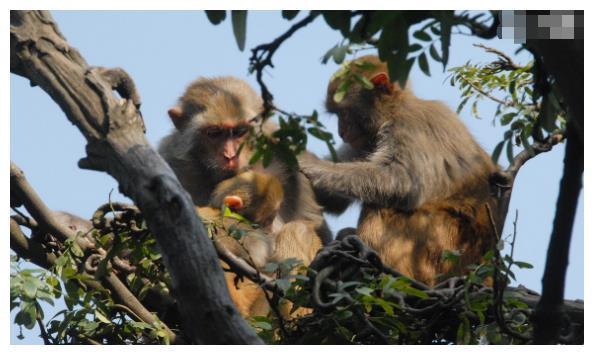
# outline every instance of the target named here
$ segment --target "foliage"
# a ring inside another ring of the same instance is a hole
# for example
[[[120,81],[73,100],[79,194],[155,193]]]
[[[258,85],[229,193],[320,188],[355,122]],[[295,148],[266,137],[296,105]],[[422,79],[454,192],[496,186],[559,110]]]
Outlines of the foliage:
[[[546,134],[552,134],[561,133],[565,130],[566,114],[557,91],[550,91],[544,98],[534,91],[534,66],[532,62],[520,67],[512,63],[505,63],[500,60],[486,65],[481,65],[469,62],[462,66],[450,68],[450,84],[457,87],[461,93],[461,101],[457,109],[458,114],[466,105],[471,104],[471,112],[474,117],[479,118],[478,103],[485,99],[491,100],[497,104],[496,110],[493,118],[493,123],[498,122],[503,126],[507,127],[503,140],[496,145],[492,155],[493,162],[497,162],[504,146],[509,163],[513,161],[514,155],[513,146],[520,146],[530,151],[534,142],[543,141]]]
[[[169,342],[160,322],[152,324],[145,323],[126,306],[120,303],[111,292],[102,287],[101,283],[107,275],[113,273],[112,261],[115,256],[125,254],[129,263],[134,266],[134,272],[127,275],[124,280],[125,284],[141,302],[149,292],[168,293],[169,278],[160,260],[161,256],[157,250],[154,238],[143,228],[141,233],[131,231],[129,225],[116,233],[102,233],[96,229],[90,234],[97,246],[105,248],[108,252],[101,257],[82,250],[74,239],[68,240],[59,248],[59,255],[50,271],[40,270],[20,269],[20,261],[15,258],[11,263],[11,309],[18,306],[19,310],[15,322],[28,328],[32,328],[37,320],[41,323],[45,318],[39,302],[43,301],[54,305],[54,300],[62,298],[66,308],[56,313],[48,323],[44,340],[51,344],[85,344],[89,343],[112,344],[165,344]]]
[[[521,299],[521,292],[502,290],[515,276],[511,267],[532,267],[527,263],[516,261],[509,254],[500,259],[498,250],[485,254],[483,264],[469,266],[465,276],[452,278],[452,284],[428,290],[416,287],[409,279],[371,268],[361,268],[354,277],[335,280],[331,293],[325,294],[332,308],[311,310],[318,271],[304,268],[297,259],[268,264],[264,272],[277,276],[272,283],[282,292],[270,298],[273,311],[268,317],[253,317],[251,324],[268,344],[429,344],[444,343],[467,344],[524,344],[532,331],[529,318],[533,311]],[[52,248],[57,256],[50,270],[23,269],[19,257],[11,258],[11,310],[18,309],[15,324],[31,329],[37,325],[44,340],[50,344],[169,344],[168,329],[183,330],[170,289],[170,278],[163,264],[154,239],[139,215],[124,211],[100,222],[94,221],[95,229],[86,236],[78,235]],[[343,63],[347,56],[371,48],[377,48],[380,58],[388,63],[390,77],[403,86],[414,63],[429,76],[429,57],[447,67],[452,30],[460,26],[469,28],[475,35],[482,24],[480,17],[451,11],[311,11],[309,16],[320,17],[332,28],[340,32],[345,39],[330,49],[321,60]],[[474,115],[478,117],[478,102],[486,98],[498,103],[494,119],[509,127],[492,154],[496,162],[505,145],[509,161],[513,159],[513,144],[531,150],[531,143],[542,141],[545,135],[564,131],[566,112],[555,85],[546,90],[534,89],[540,69],[531,63],[521,66],[500,62],[483,65],[470,63],[451,69],[451,83],[462,91],[462,99],[458,111],[470,103]],[[325,142],[335,158],[333,137],[318,120],[317,112],[307,115],[288,113],[276,108],[280,129],[268,136],[261,130],[252,132],[250,143],[256,151],[250,163],[261,160],[266,167],[276,156],[296,166],[296,156],[305,150],[309,133]],[[154,312],[157,320],[150,323],[145,321],[104,285],[109,278],[116,278],[141,302]],[[247,11],[231,11],[231,20],[236,41],[240,51],[245,48]],[[63,299],[65,308],[47,321],[41,306],[42,302],[54,305],[56,299]],[[354,82],[370,87],[363,77],[342,72],[344,82],[339,97]],[[217,25],[227,19],[226,11],[209,11],[205,12],[210,22]],[[285,321],[279,314],[283,307],[302,315]],[[461,251],[450,251],[443,256],[444,261],[456,263]],[[83,249],[77,241],[81,237],[94,241],[95,249]],[[299,16],[299,11],[282,11],[282,17],[290,21]],[[262,71],[265,65],[252,62],[251,71]],[[240,228],[228,233],[239,239],[244,233]],[[223,216],[237,218],[239,222],[250,223],[223,210]],[[210,234],[216,233],[216,226],[208,224]],[[492,281],[496,283],[494,290],[484,286]],[[417,28],[409,39],[410,26]],[[280,43],[274,43],[270,50],[274,52]]]
[[[330,49],[321,60],[325,64],[331,57],[338,64],[343,62],[347,54],[353,54],[366,49],[376,49],[380,59],[387,62],[390,78],[404,86],[412,67],[415,62],[426,75],[430,75],[428,56],[441,63],[445,69],[448,61],[452,29],[464,26],[472,31],[483,31],[492,32],[497,23],[494,15],[484,21],[485,13],[480,13],[472,16],[466,11],[457,12],[440,10],[422,11],[352,11],[316,10],[309,12],[303,20],[297,22],[285,33],[273,41],[252,49],[249,72],[255,73],[262,90],[262,96],[265,102],[265,117],[271,108],[280,113],[279,120],[280,130],[275,133],[276,137],[268,137],[260,131],[253,132],[252,139],[255,149],[252,164],[262,159],[264,167],[269,164],[273,156],[277,156],[292,166],[296,165],[295,156],[304,150],[307,142],[306,131],[326,143],[332,157],[336,159],[332,137],[317,120],[317,112],[311,115],[289,114],[271,104],[272,96],[262,79],[262,72],[266,66],[272,66],[272,56],[278,47],[298,29],[305,26],[317,17],[322,17],[329,27],[340,32],[345,40]],[[239,49],[243,51],[246,35],[247,12],[243,11],[231,11],[233,32]],[[226,18],[226,12],[218,10],[206,10],[206,16],[213,25],[220,25]],[[287,10],[281,13],[282,17],[290,21],[296,19],[300,11]],[[352,81],[347,80],[338,91],[337,96],[345,92]],[[360,75],[356,81],[363,81],[366,88],[371,86]],[[412,43],[407,33],[414,27]],[[484,24],[488,21],[492,22],[490,29]]]
[[[511,266],[530,267],[525,263],[514,261],[507,255],[504,263],[498,264],[493,252],[488,252],[484,264],[468,266],[468,276],[459,279],[458,286],[448,289],[450,302],[448,307],[435,309],[435,292],[417,289],[408,279],[366,269],[358,279],[338,280],[335,291],[327,294],[333,308],[324,310],[317,309],[307,315],[295,318],[281,324],[275,317],[255,317],[252,323],[266,343],[283,344],[413,344],[517,344],[526,342],[511,336],[502,330],[495,317],[497,299],[483,286],[496,275],[508,277]],[[520,298],[520,293],[506,292],[501,305],[507,327],[521,334],[528,334],[531,330],[528,317],[532,312]],[[312,286],[315,272],[310,269],[310,278],[300,278],[292,282],[285,297],[294,303],[293,309],[311,306]],[[425,307],[434,307],[430,312],[418,311]]]
[[[334,147],[335,142],[331,133],[326,130],[324,126],[318,119],[318,113],[314,110],[311,115],[302,115],[283,112],[278,116],[279,129],[271,134],[265,134],[261,128],[252,131],[250,135],[249,143],[254,152],[249,162],[253,164],[261,160],[264,167],[268,166],[274,157],[285,162],[290,166],[297,166],[297,161],[296,157],[306,149],[308,138],[307,133],[324,142],[328,148],[333,158],[336,159],[336,153]]]
[[[493,317],[495,299],[482,285],[497,272],[504,277],[506,283],[514,277],[511,267],[529,267],[527,263],[517,262],[507,255],[500,263],[493,252],[488,252],[482,265],[471,265],[467,275],[450,290],[453,303],[439,312],[415,312],[436,302],[434,293],[418,288],[408,279],[381,272],[371,268],[362,268],[355,278],[338,280],[336,289],[326,295],[333,308],[311,311],[313,290],[316,282],[317,271],[305,268],[299,260],[291,259],[267,265],[262,272],[275,276],[273,283],[281,292],[270,299],[274,310],[268,317],[255,317],[249,320],[264,341],[270,344],[372,344],[483,343],[502,344],[519,343],[516,339],[502,333]],[[173,307],[155,307],[159,320],[151,324],[143,321],[101,285],[107,277],[117,275],[138,300],[150,306],[155,295],[170,295],[170,279],[164,267],[155,243],[140,215],[114,211],[114,219],[95,218],[95,228],[89,235],[105,252],[99,257],[80,248],[74,238],[60,246],[59,256],[50,271],[23,269],[15,256],[12,261],[11,282],[11,309],[18,308],[15,324],[32,329],[37,323],[49,344],[101,343],[106,344],[156,344],[168,342],[163,321],[171,329],[183,329]],[[530,331],[527,315],[531,312],[515,293],[504,293],[502,306],[508,326],[519,332],[526,333]],[[45,319],[40,302],[59,305],[55,300],[64,299],[64,308],[49,320]],[[444,260],[455,263],[461,254],[458,250],[444,254]],[[279,317],[281,308],[299,315],[287,321]],[[210,233],[217,233],[215,225],[210,221],[206,221]],[[240,218],[236,226],[239,233],[242,224],[248,222]],[[130,265],[125,271],[119,266],[123,261]],[[227,212],[226,217],[237,218]]]

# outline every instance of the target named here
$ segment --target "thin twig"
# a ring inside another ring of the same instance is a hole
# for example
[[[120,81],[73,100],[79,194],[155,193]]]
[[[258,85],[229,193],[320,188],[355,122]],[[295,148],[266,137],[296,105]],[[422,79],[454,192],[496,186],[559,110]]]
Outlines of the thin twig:
[[[488,93],[479,87],[474,83],[463,75],[459,75],[458,77],[472,87],[475,91],[495,102],[505,106],[514,108],[516,106],[513,102],[500,99]]]
[[[264,82],[262,77],[264,71],[267,66],[273,68],[272,58],[274,54],[283,42],[289,38],[298,30],[306,26],[314,20],[320,14],[317,12],[311,11],[307,16],[292,26],[283,34],[271,42],[259,45],[252,49],[252,54],[249,60],[251,71],[256,71],[256,78],[261,90],[261,94],[264,104],[263,116],[267,117],[270,112],[273,108],[272,104],[273,96]]]
[[[487,52],[495,54],[501,58],[501,60],[495,63],[503,70],[516,70],[524,68],[517,64],[505,53],[492,47],[488,47],[482,44],[473,44],[474,47],[482,48]]]
[[[36,318],[36,320],[38,325],[40,329],[40,335],[42,338],[44,342],[44,345],[49,345],[53,343],[50,341],[50,337],[46,330],[45,325],[44,325],[40,315],[38,311]]]

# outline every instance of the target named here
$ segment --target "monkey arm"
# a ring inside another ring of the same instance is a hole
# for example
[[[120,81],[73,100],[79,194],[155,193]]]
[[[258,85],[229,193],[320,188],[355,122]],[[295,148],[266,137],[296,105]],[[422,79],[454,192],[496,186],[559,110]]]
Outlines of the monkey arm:
[[[419,204],[421,187],[413,178],[413,169],[409,169],[395,157],[390,158],[381,156],[381,152],[375,152],[370,160],[364,161],[335,163],[321,160],[310,156],[302,158],[300,162],[302,171],[311,181],[316,191],[320,190],[330,194],[337,195],[347,199],[352,198],[360,200],[365,203],[387,206],[397,206],[404,209],[413,209]]]
[[[333,214],[338,215],[343,213],[350,205],[354,200],[351,198],[335,194],[325,189],[314,186],[314,190],[316,199],[319,205],[323,207],[324,211]]]
[[[342,214],[353,202],[353,198],[337,194],[336,192],[330,191],[320,186],[320,187],[313,186],[315,194],[316,200],[323,208],[325,212],[338,215]],[[336,151],[338,162],[347,162],[364,160],[368,153],[354,150],[349,144],[344,143]],[[307,156],[315,160],[315,156],[309,152],[305,151],[299,158]],[[327,156],[323,159],[327,161],[332,161],[332,156]]]

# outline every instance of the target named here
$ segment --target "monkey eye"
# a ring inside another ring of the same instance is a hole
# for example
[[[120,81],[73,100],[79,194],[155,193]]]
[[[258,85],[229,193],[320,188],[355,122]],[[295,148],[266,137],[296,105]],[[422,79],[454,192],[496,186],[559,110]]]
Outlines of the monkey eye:
[[[245,125],[241,125],[231,129],[231,136],[236,137],[241,137],[245,135],[249,130],[249,126]]]
[[[210,138],[214,138],[212,139],[219,138],[224,134],[224,130],[222,128],[214,126],[215,127],[209,127],[203,132]]]

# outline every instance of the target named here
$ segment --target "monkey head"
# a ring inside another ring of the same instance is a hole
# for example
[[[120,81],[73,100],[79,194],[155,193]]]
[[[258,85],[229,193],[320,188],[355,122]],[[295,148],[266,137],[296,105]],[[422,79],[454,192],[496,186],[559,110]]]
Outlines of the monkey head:
[[[381,102],[394,102],[393,98],[401,91],[398,85],[391,82],[389,78],[387,65],[376,56],[367,55],[346,63],[334,74],[329,83],[327,91],[326,106],[328,112],[336,114],[339,119],[338,126],[339,134],[343,140],[357,150],[369,150],[373,149],[375,139],[381,125],[385,120],[381,110],[377,109]]]
[[[210,201],[210,205],[215,208],[219,208],[224,204],[228,206],[232,210],[242,215],[252,222],[258,223],[261,227],[269,227],[278,213],[282,202],[284,198],[284,191],[281,183],[275,176],[251,170],[248,170],[218,184],[211,196]]]
[[[248,165],[249,157],[248,149],[242,149],[254,121],[262,111],[262,100],[247,83],[239,79],[231,77],[221,77],[212,79],[201,78],[191,84],[175,106],[169,109],[168,113],[176,129],[180,134],[179,139],[187,141],[193,161],[200,164],[216,178],[226,178],[236,175],[240,170]]]

